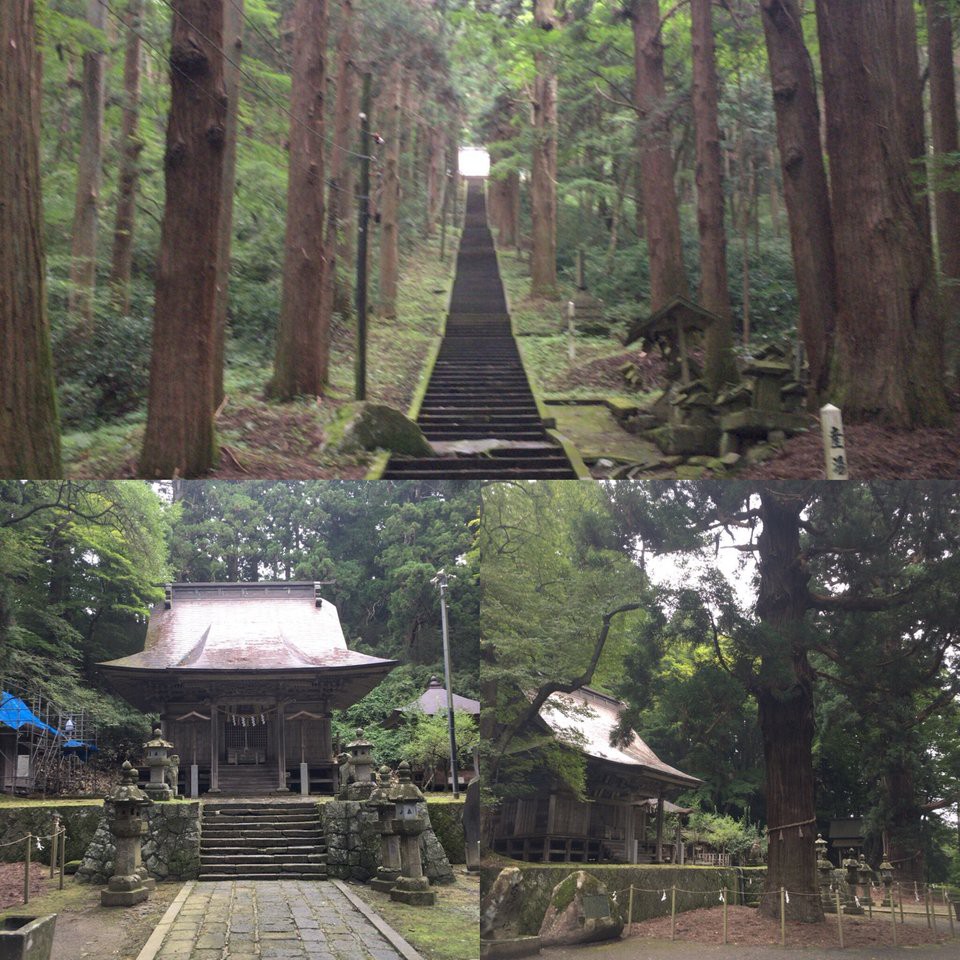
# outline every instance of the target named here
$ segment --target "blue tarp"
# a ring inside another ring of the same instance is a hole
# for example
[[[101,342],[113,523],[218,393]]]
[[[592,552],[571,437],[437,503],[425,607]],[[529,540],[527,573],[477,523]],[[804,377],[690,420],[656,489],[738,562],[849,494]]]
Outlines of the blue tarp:
[[[1,692],[0,697],[0,725],[17,730],[24,726],[31,726],[39,730],[45,730],[51,732],[55,735],[60,735],[56,729],[40,720],[27,705],[24,701],[6,692]]]

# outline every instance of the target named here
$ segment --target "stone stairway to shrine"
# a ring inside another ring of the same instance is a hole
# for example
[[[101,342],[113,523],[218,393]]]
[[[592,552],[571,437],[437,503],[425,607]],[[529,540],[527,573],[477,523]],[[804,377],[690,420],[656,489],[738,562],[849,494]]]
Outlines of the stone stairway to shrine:
[[[261,800],[203,801],[199,880],[204,881],[243,879],[327,879],[326,844],[316,803]]]

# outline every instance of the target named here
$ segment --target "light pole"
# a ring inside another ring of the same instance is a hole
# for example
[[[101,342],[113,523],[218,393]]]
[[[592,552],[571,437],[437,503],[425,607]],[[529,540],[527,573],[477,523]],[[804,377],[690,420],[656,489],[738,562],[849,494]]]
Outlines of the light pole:
[[[439,586],[440,594],[445,683],[446,689],[448,727],[450,746],[450,766],[454,799],[459,797],[457,753],[456,745],[450,658],[446,601],[446,592],[450,580],[457,578],[441,569],[431,582]]]

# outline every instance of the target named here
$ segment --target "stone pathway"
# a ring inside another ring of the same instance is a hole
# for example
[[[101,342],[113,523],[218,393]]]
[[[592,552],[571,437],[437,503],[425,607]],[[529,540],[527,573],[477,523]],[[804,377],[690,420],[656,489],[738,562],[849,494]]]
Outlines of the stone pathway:
[[[405,960],[403,953],[378,931],[371,921],[358,910],[334,883],[327,881],[266,881],[238,880],[208,883],[198,882],[189,893],[155,955],[156,960]]]

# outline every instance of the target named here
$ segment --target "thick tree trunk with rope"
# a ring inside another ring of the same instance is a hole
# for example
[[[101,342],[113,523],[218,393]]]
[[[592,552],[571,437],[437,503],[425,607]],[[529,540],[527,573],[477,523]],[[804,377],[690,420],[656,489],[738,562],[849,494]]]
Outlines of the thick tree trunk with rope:
[[[324,246],[325,187],[324,157],[326,75],[327,17],[327,0],[298,0],[294,10],[294,41],[289,144],[289,173],[282,296],[273,376],[269,388],[271,395],[284,401],[299,396],[319,396],[323,393],[329,343],[329,316],[321,315],[321,294],[325,267]]]
[[[813,678],[802,637],[805,615],[809,605],[808,576],[802,564],[800,546],[800,516],[807,498],[767,489],[760,492],[763,529],[758,539],[760,575],[756,614],[768,633],[753,691],[758,701],[758,718],[764,745],[766,810],[769,835],[766,878],[761,908],[768,916],[779,917],[781,886],[791,894],[785,911],[788,919],[809,922],[823,921],[816,870],[814,785],[812,752],[814,731]]]
[[[60,443],[47,311],[39,162],[40,134],[41,63],[36,34],[33,0],[0,3],[0,168],[0,274],[0,476],[15,478],[52,478],[61,476]]]
[[[173,0],[172,33],[170,57],[171,102],[165,154],[165,204],[157,270],[148,413],[139,473],[146,478],[195,477],[209,471],[215,465],[214,392],[215,319],[219,238],[226,114],[223,75],[223,3],[206,0]]]

